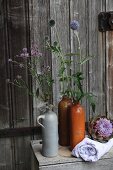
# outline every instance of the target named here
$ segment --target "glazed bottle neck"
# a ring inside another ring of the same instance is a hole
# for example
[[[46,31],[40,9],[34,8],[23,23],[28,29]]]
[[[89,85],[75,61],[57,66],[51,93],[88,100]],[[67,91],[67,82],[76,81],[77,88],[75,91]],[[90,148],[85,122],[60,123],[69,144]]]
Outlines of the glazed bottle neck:
[[[65,94],[62,98],[62,100],[70,100],[72,99],[67,96]]]
[[[81,105],[80,102],[76,101],[75,100],[74,105],[79,106]]]

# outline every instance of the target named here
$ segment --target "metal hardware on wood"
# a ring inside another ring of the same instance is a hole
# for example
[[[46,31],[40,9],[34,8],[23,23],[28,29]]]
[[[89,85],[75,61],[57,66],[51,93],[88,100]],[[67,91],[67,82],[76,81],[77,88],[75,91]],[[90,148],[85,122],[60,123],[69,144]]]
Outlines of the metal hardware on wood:
[[[113,11],[108,11],[110,12],[100,12],[98,16],[98,27],[99,31],[103,32],[108,31],[113,31]]]

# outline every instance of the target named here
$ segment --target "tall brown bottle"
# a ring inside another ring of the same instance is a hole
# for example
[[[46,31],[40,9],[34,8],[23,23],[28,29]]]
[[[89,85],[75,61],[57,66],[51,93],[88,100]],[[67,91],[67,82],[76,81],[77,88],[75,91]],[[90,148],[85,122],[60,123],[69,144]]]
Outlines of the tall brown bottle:
[[[66,96],[63,96],[62,100],[59,102],[58,107],[58,121],[59,127],[58,126],[59,135],[59,144],[62,146],[69,146],[70,144],[69,128],[69,119],[70,115],[69,117],[70,112],[70,108],[72,104],[72,100]]]
[[[75,105],[74,103],[72,107],[71,105],[70,114],[70,149],[72,150],[78,143],[84,139],[85,135],[85,112],[83,107],[79,103],[75,103]]]

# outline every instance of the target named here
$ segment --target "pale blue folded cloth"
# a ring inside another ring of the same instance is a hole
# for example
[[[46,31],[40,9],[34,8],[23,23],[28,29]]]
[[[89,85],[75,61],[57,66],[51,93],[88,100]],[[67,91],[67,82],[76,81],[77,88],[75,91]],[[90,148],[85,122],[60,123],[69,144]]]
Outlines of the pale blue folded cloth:
[[[104,154],[108,152],[113,145],[113,138],[109,140],[109,141],[105,143],[101,143],[97,141],[92,140],[86,137],[86,138],[83,139],[80,143],[76,145],[72,151],[72,155],[76,157],[80,157],[84,160],[86,161],[95,162],[101,158]]]

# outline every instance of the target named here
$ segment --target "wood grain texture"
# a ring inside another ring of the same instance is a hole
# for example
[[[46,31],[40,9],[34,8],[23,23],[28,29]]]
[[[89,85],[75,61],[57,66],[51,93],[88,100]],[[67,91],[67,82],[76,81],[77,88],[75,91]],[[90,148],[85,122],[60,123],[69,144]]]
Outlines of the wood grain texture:
[[[30,165],[31,167],[31,161],[30,146],[30,139],[32,138],[28,137],[23,137],[25,136],[21,137],[14,138],[15,154],[15,170],[23,170],[28,169],[26,170],[31,170]]]
[[[8,71],[6,63],[8,63],[8,50],[7,45],[5,41],[5,40],[7,37],[7,23],[5,17],[6,19],[6,4],[4,3],[1,4],[0,13],[0,95],[1,93],[0,98],[0,127],[1,129],[8,128],[10,125],[10,121],[9,116],[10,112],[9,105],[10,101],[8,101],[9,97],[8,99],[8,94],[9,92],[7,80],[8,78]]]
[[[55,27],[52,27],[51,30],[51,39],[52,43],[58,40],[56,36],[56,32],[58,33],[59,41],[60,45],[62,49],[63,53],[69,53],[70,49],[70,45],[69,30],[69,1],[67,0],[61,1],[63,0],[50,0],[50,18],[55,20]],[[57,108],[58,104],[59,101],[61,96],[60,91],[61,91],[60,88],[61,88],[59,84],[58,73],[59,64],[57,59],[56,56],[52,55],[52,74],[55,82],[53,88],[53,103],[56,107]],[[55,110],[57,113],[57,109]]]
[[[8,14],[8,23],[9,47],[9,58],[13,58],[12,59],[17,61],[21,61],[21,59],[19,59],[15,56],[18,55],[19,55],[21,51],[24,47],[27,47],[26,40],[26,29],[25,6],[24,1],[17,1],[11,0],[7,2]],[[25,90],[18,88],[14,86],[11,86],[12,92],[12,106],[13,122],[15,127],[24,126],[29,126],[29,97]],[[10,79],[13,81],[17,76],[17,75],[21,75],[24,80],[27,84],[28,82],[28,77],[27,68],[23,69],[20,68],[16,65],[15,65],[10,68],[10,75],[11,75]],[[22,102],[23,101],[25,102]]]
[[[113,119],[113,31],[108,31],[110,32],[106,32],[106,69],[107,83],[106,87],[107,91],[107,114],[109,118]],[[113,11],[113,4],[112,0],[106,0],[106,11]]]
[[[60,41],[64,52],[69,52],[70,50],[73,52],[77,50],[77,41],[74,36],[72,31],[70,31],[69,24],[71,20],[78,19],[80,23],[79,36],[80,36],[82,52],[83,56],[88,55],[95,55],[94,59],[90,61],[81,68],[84,73],[85,80],[83,83],[84,90],[88,92],[93,92],[96,96],[96,114],[106,115],[107,112],[108,117],[113,118],[113,72],[113,32],[102,33],[98,31],[98,14],[102,11],[108,11],[113,10],[113,4],[112,0],[75,0],[24,0],[0,0],[0,129],[26,127],[36,125],[36,118],[40,113],[38,108],[39,104],[39,100],[34,99],[33,104],[33,113],[32,110],[32,102],[28,95],[23,90],[10,86],[6,82],[7,77],[13,80],[18,74],[22,74],[23,78],[31,85],[31,82],[29,78],[27,67],[23,71],[15,66],[9,67],[8,58],[13,58],[20,52],[23,47],[30,47],[30,42],[38,43],[40,52],[42,52],[45,58],[44,63],[45,66],[52,66],[52,74],[55,81],[53,89],[53,101],[55,106],[57,107],[60,95],[60,89],[58,79],[58,64],[56,58],[48,52],[46,51],[44,41],[45,35],[49,35],[52,42],[56,39],[55,34],[55,29],[50,30],[48,26],[48,22],[50,18],[55,20],[57,29],[59,33]],[[33,136],[21,137],[9,139],[10,138],[0,139],[1,156],[0,157],[0,170],[30,170],[30,151],[29,142]],[[83,103],[86,109],[86,120],[89,120],[93,115],[95,116],[89,108],[89,105],[85,99]],[[102,168],[106,168],[107,163],[102,160],[98,163]],[[33,86],[34,90],[38,87],[34,82]],[[54,166],[56,169],[60,169],[60,165]],[[35,138],[39,138],[41,134],[37,134]],[[76,167],[81,169],[81,163]],[[76,65],[71,69],[76,70]],[[64,168],[70,168],[70,165]],[[36,69],[40,69],[39,65]],[[109,170],[112,168],[109,165]],[[112,166],[111,160],[109,162]],[[89,166],[90,169],[94,167]],[[74,59],[75,63],[76,59]]]
[[[14,163],[13,158],[14,154],[12,149],[12,145],[13,143],[10,139],[6,138],[8,139],[0,139],[0,149],[1,147],[0,152],[0,170],[2,169],[3,170],[9,170],[7,169],[12,170],[13,170],[14,166]]]
[[[22,61],[15,56],[19,54],[20,54],[21,50],[26,47],[28,48],[29,41],[28,38],[28,29],[29,29],[28,25],[27,6],[27,1],[21,0],[22,1],[15,0],[17,1],[11,0],[7,2],[7,6],[8,12],[7,10],[8,20],[8,26],[7,24],[8,32],[8,44],[9,52],[8,57],[12,59],[18,61]],[[25,90],[20,89],[16,87],[11,86],[11,96],[12,106],[13,128],[30,126],[30,115],[29,96]],[[13,144],[12,147],[12,151],[14,151],[13,161],[13,165],[15,170],[23,170],[26,168],[29,170],[30,164],[30,152],[29,143],[26,141],[30,141],[31,137],[19,137],[17,138],[13,138],[12,140]],[[18,76],[16,75],[21,75],[28,85],[29,82],[28,71],[26,66],[23,70],[16,65],[14,65],[10,67],[10,78],[12,81]],[[26,163],[26,160],[28,160],[28,163]],[[25,148],[26,150],[23,149]],[[23,153],[24,150],[24,155]]]
[[[45,37],[48,36],[50,37],[50,32],[48,24],[50,17],[49,10],[50,12],[49,6],[50,8],[49,0],[41,0],[35,1],[37,0],[31,0],[29,4],[30,14],[30,26],[31,42],[38,45],[39,49],[39,52],[41,52],[43,56],[44,60],[43,64],[40,66],[40,65],[37,64],[37,71],[40,71],[41,69],[41,67],[42,65],[51,67],[51,63],[52,61],[50,52],[47,51],[45,47]],[[34,125],[37,125],[36,119],[39,114],[40,114],[39,107],[40,103],[40,99],[34,98],[33,101],[33,115]],[[33,89],[36,93],[37,86],[38,88],[38,83],[35,81],[33,81]]]
[[[35,140],[31,142],[32,151],[34,155],[34,159],[38,160],[37,161],[37,164],[39,164],[39,170],[65,170],[63,169],[69,170],[69,169],[73,170],[77,169],[78,170],[85,170],[83,169],[92,170],[107,170],[112,170],[113,160],[113,148],[106,154],[98,161],[94,163],[88,162],[84,162],[82,159],[73,157],[70,150],[66,148],[70,154],[71,155],[65,156],[61,156],[61,152],[59,152],[58,153],[58,155],[56,157],[52,158],[43,157],[41,154],[41,144],[36,140]],[[36,165],[33,170],[37,169],[38,167],[35,162],[35,166]],[[60,146],[59,149],[59,151],[60,151],[60,147],[64,149],[65,148]]]
[[[106,115],[106,104],[105,106],[106,100],[105,92],[106,88],[106,84],[105,67],[105,34],[99,33],[98,28],[98,15],[100,12],[105,10],[105,1],[103,0],[99,1],[95,0],[90,0],[92,1],[88,1],[89,6],[88,8],[89,18],[88,16],[89,23],[88,28],[89,26],[89,46],[88,44],[89,51],[89,55],[94,55],[95,57],[93,60],[89,61],[89,82],[89,91],[95,93],[93,94],[97,96],[96,99],[96,114]],[[90,113],[90,117],[94,116],[94,115],[91,111]]]
[[[73,20],[78,20],[78,21],[80,25],[78,32],[79,40],[80,38],[80,43],[81,57],[82,59],[88,55],[88,11],[87,9],[88,5],[87,0],[84,1],[84,2],[80,0],[77,0],[75,4],[75,2],[76,1],[72,0],[70,2],[70,23]],[[84,81],[82,82],[83,86],[84,92],[87,92],[88,90],[88,64],[86,63],[81,66],[81,70],[83,73]],[[71,51],[74,53],[79,53],[78,45],[79,45],[77,38],[72,30],[71,30],[70,34],[71,38]],[[79,55],[77,56],[72,57],[73,62],[72,73],[76,72],[78,67],[79,59],[80,61],[80,57]],[[82,104],[85,108],[87,114],[86,115],[86,122],[89,118],[88,114],[89,112],[89,104],[87,107],[87,103],[86,99],[83,99],[82,102]]]
[[[7,39],[8,41],[7,32],[8,34],[7,25],[7,10],[6,1],[2,2],[0,2],[0,129],[10,128],[12,125],[12,117],[10,107],[11,102],[10,101],[10,90],[7,81],[9,75],[8,72],[8,66],[7,68],[8,60],[8,50]],[[10,169],[8,170],[13,170],[13,151],[11,147],[12,143],[12,141],[8,138],[4,139],[0,139],[0,169],[3,170]]]

